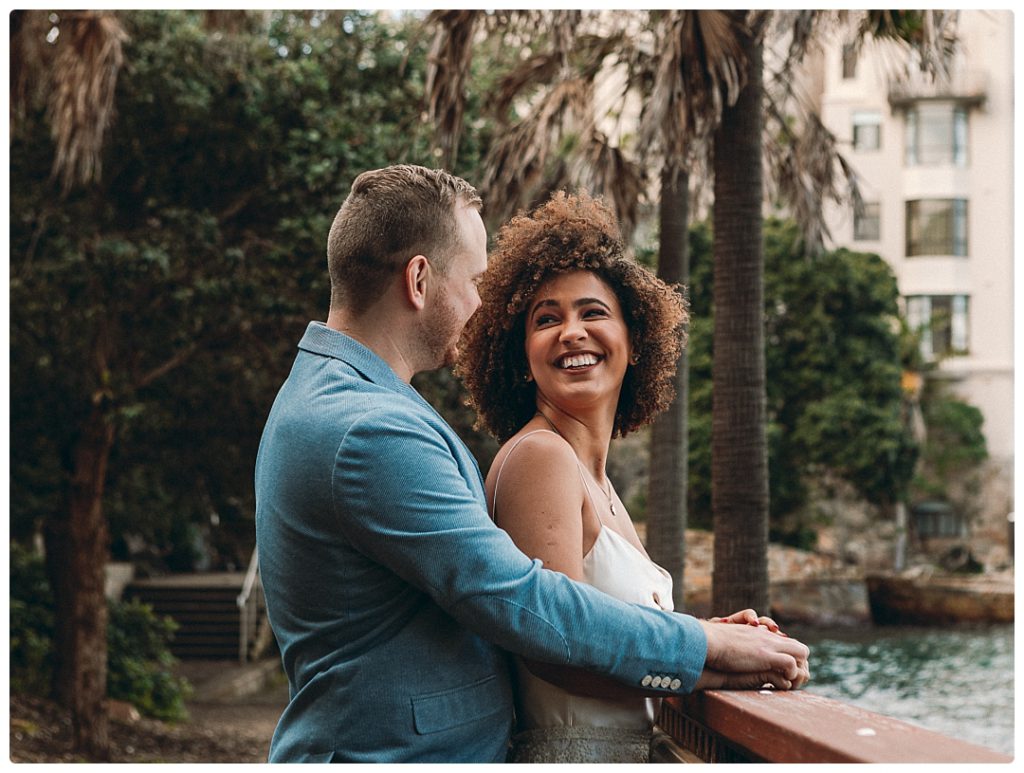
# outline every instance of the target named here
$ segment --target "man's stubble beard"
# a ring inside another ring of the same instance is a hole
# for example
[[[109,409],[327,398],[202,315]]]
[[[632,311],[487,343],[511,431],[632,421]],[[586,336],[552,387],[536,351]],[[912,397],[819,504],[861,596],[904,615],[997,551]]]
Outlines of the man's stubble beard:
[[[458,340],[465,324],[459,325],[455,311],[449,302],[447,292],[442,289],[438,296],[432,313],[424,328],[424,347],[433,370],[445,367],[453,367],[458,360]]]

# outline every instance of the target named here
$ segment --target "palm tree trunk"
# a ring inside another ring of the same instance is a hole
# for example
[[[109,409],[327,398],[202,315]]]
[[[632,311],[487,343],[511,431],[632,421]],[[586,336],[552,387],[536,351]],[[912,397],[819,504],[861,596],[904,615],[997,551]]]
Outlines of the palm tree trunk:
[[[688,383],[688,361],[685,349],[678,362],[675,381],[676,397],[669,409],[658,417],[653,424],[651,433],[647,517],[647,546],[652,559],[671,574],[673,581],[673,602],[676,610],[684,611],[685,535],[687,516],[688,440],[687,433]],[[686,286],[689,280],[689,258],[687,236],[688,212],[688,174],[666,166],[662,173],[659,212],[660,235],[659,240],[658,275],[666,283]]]
[[[101,404],[93,407],[71,452],[71,471],[66,510],[47,524],[47,567],[55,602],[55,695],[71,712],[75,748],[94,761],[105,761],[109,755],[108,719],[104,704],[106,695],[107,609],[104,587],[108,547],[108,531],[102,508],[102,498],[110,452],[113,446],[115,430]]]
[[[761,45],[748,35],[741,35],[747,62],[747,79],[735,105],[726,108],[714,139],[714,293],[712,456],[712,504],[715,540],[712,592],[712,608],[715,614],[727,614],[748,606],[767,614],[769,601],[767,558],[769,501],[765,428],[766,402],[763,312],[762,179],[761,138],[762,127],[763,65]]]

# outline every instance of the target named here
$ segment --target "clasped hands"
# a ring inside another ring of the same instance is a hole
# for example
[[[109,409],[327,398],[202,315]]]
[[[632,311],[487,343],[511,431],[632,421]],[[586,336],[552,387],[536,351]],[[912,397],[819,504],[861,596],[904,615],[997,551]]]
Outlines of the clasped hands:
[[[727,616],[700,621],[707,637],[707,655],[704,669],[696,685],[696,689],[756,689],[766,686],[787,690],[801,688],[809,679],[809,650],[805,645],[783,633],[772,618],[757,615],[751,608]]]

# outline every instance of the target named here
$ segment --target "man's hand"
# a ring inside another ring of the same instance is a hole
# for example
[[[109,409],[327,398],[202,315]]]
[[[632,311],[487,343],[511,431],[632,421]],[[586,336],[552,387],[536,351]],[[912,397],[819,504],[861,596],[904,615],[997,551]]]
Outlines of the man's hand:
[[[701,621],[707,638],[707,655],[704,672],[697,684],[697,688],[755,689],[765,684],[770,684],[781,689],[796,689],[804,685],[809,678],[809,650],[803,643],[774,631],[749,609],[728,618],[740,617],[737,621],[748,624],[724,625],[720,622]]]

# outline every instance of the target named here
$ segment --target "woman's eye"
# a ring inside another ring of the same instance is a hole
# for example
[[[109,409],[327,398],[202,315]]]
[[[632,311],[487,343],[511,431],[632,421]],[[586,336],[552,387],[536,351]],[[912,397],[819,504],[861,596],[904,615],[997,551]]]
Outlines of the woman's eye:
[[[607,312],[603,309],[599,308],[585,310],[583,314],[584,318],[599,317],[603,317],[607,316]]]
[[[535,325],[541,326],[553,323],[557,321],[555,317],[551,315],[539,315],[535,320]]]

